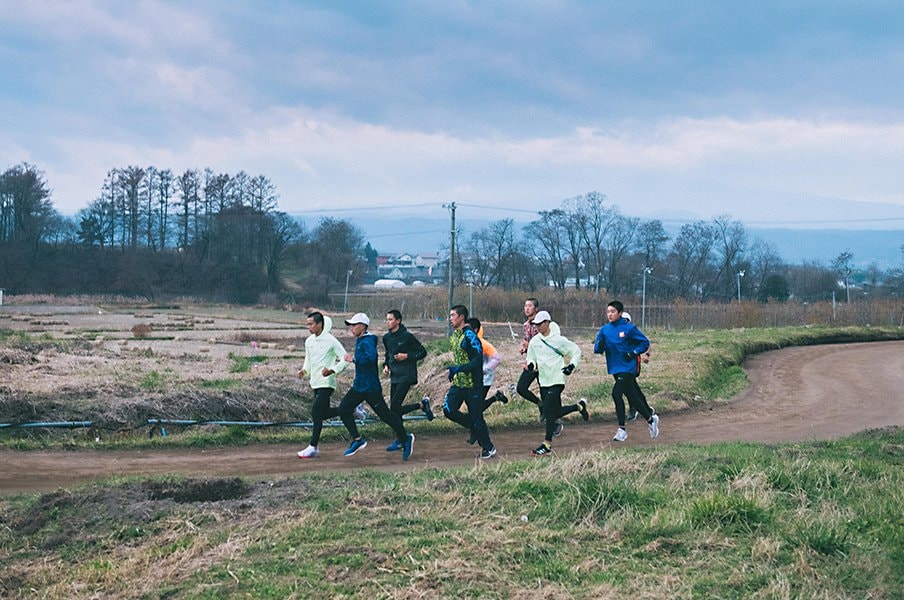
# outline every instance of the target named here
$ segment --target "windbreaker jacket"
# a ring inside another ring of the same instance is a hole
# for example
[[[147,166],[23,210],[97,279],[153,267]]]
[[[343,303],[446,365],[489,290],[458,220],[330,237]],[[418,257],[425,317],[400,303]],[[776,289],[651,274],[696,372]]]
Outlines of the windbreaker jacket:
[[[452,382],[455,387],[482,389],[483,355],[483,349],[480,339],[470,326],[466,325],[461,329],[454,331],[450,339],[454,365],[458,368]]]
[[[378,370],[377,335],[367,332],[356,339],[354,356],[355,374],[352,389],[358,392],[382,392]]]
[[[310,379],[310,384],[313,389],[328,388],[336,389],[336,375],[346,369],[349,364],[343,359],[346,352],[343,346],[331,333],[332,321],[330,317],[324,315],[323,330],[319,335],[309,335],[305,340],[305,356],[302,370],[308,374]],[[326,377],[322,375],[323,368],[329,368],[335,372],[331,375]]]
[[[414,335],[409,332],[404,324],[400,324],[398,329],[394,332],[387,332],[382,339],[385,350],[384,364],[390,369],[390,383],[405,383],[418,384],[418,362],[424,359],[427,355],[427,351]],[[398,353],[407,353],[408,359],[399,362],[393,357]]]
[[[612,375],[624,373],[636,374],[637,368],[636,356],[644,353],[650,348],[650,341],[635,325],[622,318],[617,321],[602,326],[597,335],[594,345],[594,354],[605,354],[608,373]]]
[[[566,376],[561,370],[569,364],[579,365],[581,354],[580,348],[576,344],[560,334],[560,327],[554,322],[550,322],[549,336],[544,336],[540,333],[532,337],[529,343],[527,353],[527,363],[533,363],[538,372],[539,386],[544,387],[550,387],[556,385],[564,385]]]

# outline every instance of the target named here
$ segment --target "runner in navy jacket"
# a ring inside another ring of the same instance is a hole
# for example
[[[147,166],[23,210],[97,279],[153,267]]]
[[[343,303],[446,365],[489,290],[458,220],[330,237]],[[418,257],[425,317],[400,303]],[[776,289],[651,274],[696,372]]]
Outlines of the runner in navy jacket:
[[[383,399],[378,367],[377,337],[368,331],[369,319],[365,313],[358,313],[345,322],[356,339],[354,353],[346,354],[345,361],[355,363],[355,376],[351,387],[339,403],[338,414],[352,438],[349,448],[343,453],[347,456],[352,456],[367,445],[367,441],[359,432],[352,412],[362,401],[366,401],[382,421],[392,428],[398,439],[403,440],[402,459],[407,461],[413,449],[414,435],[407,432],[401,416],[390,410]]]

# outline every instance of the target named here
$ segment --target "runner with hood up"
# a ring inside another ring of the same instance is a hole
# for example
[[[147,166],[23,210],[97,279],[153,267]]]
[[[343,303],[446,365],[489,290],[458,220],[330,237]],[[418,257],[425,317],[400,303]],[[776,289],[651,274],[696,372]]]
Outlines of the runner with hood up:
[[[551,445],[556,429],[556,420],[570,413],[579,412],[585,421],[589,420],[586,400],[582,399],[576,404],[562,407],[561,396],[565,386],[565,378],[573,372],[580,362],[581,352],[578,346],[560,333],[559,326],[551,320],[550,314],[546,311],[538,311],[531,321],[537,326],[537,334],[531,338],[526,354],[526,370],[535,370],[540,387],[543,414],[547,417],[545,424],[546,429],[544,443],[531,452],[536,456],[543,456],[551,453]]]

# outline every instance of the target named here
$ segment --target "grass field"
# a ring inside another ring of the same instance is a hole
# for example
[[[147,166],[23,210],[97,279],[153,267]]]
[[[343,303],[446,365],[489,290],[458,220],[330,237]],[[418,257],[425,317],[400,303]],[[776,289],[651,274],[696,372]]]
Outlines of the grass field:
[[[559,460],[489,464],[466,468],[387,474],[368,471],[269,481],[168,479],[126,481],[0,501],[0,595],[10,597],[75,598],[364,598],[901,598],[904,593],[904,432],[895,429],[869,432],[840,441],[772,446],[727,444],[579,454]]]
[[[834,441],[778,445],[732,444],[623,449],[618,452],[590,452],[543,461],[501,462],[470,467],[386,473],[365,470],[268,481],[233,479],[125,479],[38,495],[0,497],[0,597],[77,598],[595,598],[904,598],[904,431],[892,427]],[[252,416],[266,418],[275,407],[304,419],[309,400],[294,373],[298,356],[280,348],[249,358],[233,345],[198,359],[205,375],[192,380],[166,361],[186,362],[183,349],[126,355],[131,368],[111,365],[99,390],[129,401],[127,408],[141,414],[179,399],[216,408],[222,397]],[[797,328],[648,332],[655,343],[653,358],[642,382],[658,411],[689,410],[728,399],[747,384],[740,362],[751,353],[794,345],[902,338],[901,328]],[[191,430],[165,438],[123,433],[94,442],[94,432],[3,434],[6,448],[208,446],[298,439],[296,431]],[[81,358],[94,352],[89,343],[6,331],[0,340],[9,368],[33,369],[59,356]],[[591,330],[565,332],[582,345],[586,361],[568,382],[570,394],[606,398],[610,386],[599,361],[590,350]],[[42,417],[74,407],[101,415],[107,399],[79,393],[77,404],[61,405],[59,394],[4,394]],[[535,427],[536,411],[524,402],[490,414],[493,428]],[[446,363],[441,340],[434,342],[417,393],[441,394],[448,382],[433,376]],[[501,386],[515,380],[517,359],[513,344],[496,344],[509,362],[500,372]],[[422,424],[426,433],[446,431],[450,425],[441,419]]]

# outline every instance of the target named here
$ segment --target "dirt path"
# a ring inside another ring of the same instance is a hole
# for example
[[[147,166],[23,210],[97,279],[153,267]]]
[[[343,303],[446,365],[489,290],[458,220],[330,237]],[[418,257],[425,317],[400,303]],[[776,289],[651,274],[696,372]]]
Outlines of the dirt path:
[[[584,423],[571,417],[563,435],[555,440],[554,449],[557,453],[688,442],[703,443],[734,440],[771,443],[837,438],[867,429],[893,425],[904,426],[904,342],[882,342],[788,348],[751,357],[744,366],[752,385],[731,402],[714,408],[662,415],[660,439],[650,440],[643,421],[628,424],[629,440],[622,445],[610,441],[615,429],[612,404],[608,397],[591,403],[591,422]],[[417,437],[411,461],[402,464],[398,453],[388,454],[383,450],[389,440],[379,427],[367,448],[348,458],[341,456],[344,444],[322,444],[322,456],[315,460],[298,460],[294,453],[304,445],[271,445],[205,450],[78,451],[24,452],[0,450],[0,494],[46,491],[113,475],[153,475],[168,474],[268,477],[289,476],[312,471],[363,468],[397,470],[476,463],[476,449],[464,443],[466,432],[437,437]],[[540,426],[534,429],[497,433],[492,437],[500,453],[492,460],[519,460],[529,457],[529,451],[543,439]]]

